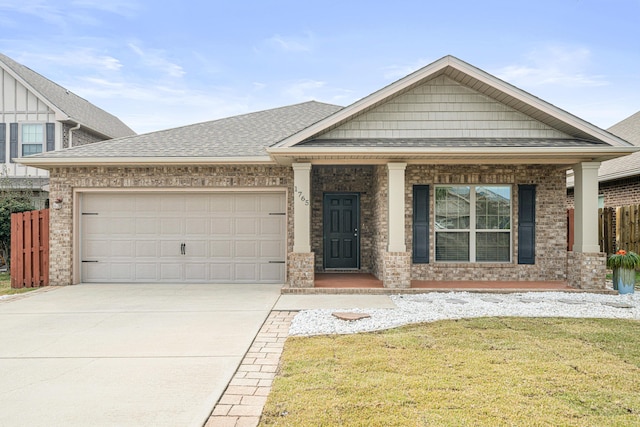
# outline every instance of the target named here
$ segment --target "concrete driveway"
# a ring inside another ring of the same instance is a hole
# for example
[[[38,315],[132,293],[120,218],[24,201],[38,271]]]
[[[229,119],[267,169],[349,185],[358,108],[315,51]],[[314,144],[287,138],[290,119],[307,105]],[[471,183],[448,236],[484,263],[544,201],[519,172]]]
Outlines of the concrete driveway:
[[[280,285],[92,285],[65,286],[17,299],[0,301],[0,426],[202,426],[225,388],[259,329],[280,295]]]

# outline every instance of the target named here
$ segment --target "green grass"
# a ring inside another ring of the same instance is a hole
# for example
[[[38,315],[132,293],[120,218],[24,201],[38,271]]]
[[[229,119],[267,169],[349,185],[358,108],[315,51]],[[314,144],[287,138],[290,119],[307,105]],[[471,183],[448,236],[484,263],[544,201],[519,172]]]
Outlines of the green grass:
[[[23,293],[37,289],[39,288],[27,288],[15,289],[11,288],[10,277],[10,273],[0,273],[0,295],[7,295]]]
[[[282,358],[281,370],[275,380],[261,419],[260,426],[532,426],[640,426],[640,322],[630,320],[584,319],[484,318],[413,325],[381,332],[340,336],[294,337],[287,340]]]

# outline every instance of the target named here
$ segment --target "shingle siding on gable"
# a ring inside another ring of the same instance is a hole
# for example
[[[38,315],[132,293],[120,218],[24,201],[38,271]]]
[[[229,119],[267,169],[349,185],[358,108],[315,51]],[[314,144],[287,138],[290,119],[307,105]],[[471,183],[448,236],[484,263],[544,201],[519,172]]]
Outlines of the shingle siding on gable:
[[[569,136],[458,83],[445,76],[439,76],[426,83],[414,88],[336,128],[319,136],[318,139],[371,138],[461,138],[467,137],[490,138],[565,138]]]

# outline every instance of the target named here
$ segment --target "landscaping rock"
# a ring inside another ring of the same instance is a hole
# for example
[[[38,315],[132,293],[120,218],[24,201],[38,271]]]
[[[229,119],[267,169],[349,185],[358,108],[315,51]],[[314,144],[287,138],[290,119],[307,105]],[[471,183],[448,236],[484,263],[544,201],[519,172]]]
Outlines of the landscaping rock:
[[[452,298],[444,300],[448,303],[455,304],[468,304],[468,301],[463,300],[459,299],[455,299]]]
[[[369,314],[365,313],[361,313],[339,312],[335,312],[331,314],[337,318],[341,320],[349,321],[353,321],[360,320],[366,318],[370,318],[371,316]]]
[[[633,305],[628,303],[608,302],[604,302],[603,305],[610,306],[616,308],[621,308],[630,309],[635,307]]]

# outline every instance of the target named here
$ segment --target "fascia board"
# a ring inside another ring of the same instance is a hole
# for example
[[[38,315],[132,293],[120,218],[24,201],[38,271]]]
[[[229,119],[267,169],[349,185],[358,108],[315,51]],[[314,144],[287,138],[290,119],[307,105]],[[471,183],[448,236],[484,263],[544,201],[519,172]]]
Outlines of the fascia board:
[[[274,160],[268,156],[254,156],[252,157],[104,157],[82,158],[60,158],[56,157],[30,158],[27,157],[14,159],[15,162],[23,165],[41,168],[67,166],[134,166],[157,165],[174,165],[178,166],[185,165],[231,164],[275,164]]]

